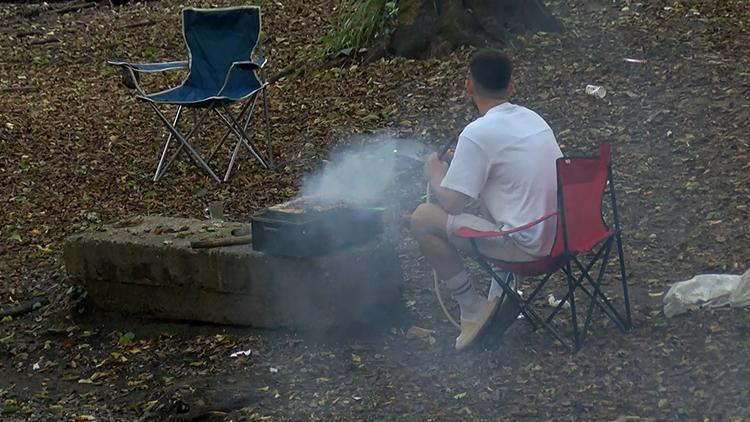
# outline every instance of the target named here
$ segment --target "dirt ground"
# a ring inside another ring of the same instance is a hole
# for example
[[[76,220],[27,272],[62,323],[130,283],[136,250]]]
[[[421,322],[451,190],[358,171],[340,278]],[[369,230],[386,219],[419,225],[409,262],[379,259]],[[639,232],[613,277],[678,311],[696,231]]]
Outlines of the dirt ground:
[[[473,110],[461,93],[468,50],[434,60],[385,59],[366,65],[350,61],[277,81],[269,90],[279,173],[262,172],[246,155],[231,184],[218,185],[181,162],[159,184],[150,182],[162,131],[149,109],[118,83],[117,73],[103,63],[112,56],[144,61],[184,58],[178,11],[184,6],[227,6],[233,3],[162,0],[114,8],[100,6],[64,14],[37,10],[35,5],[1,5],[0,40],[0,309],[38,302],[42,307],[0,323],[0,418],[11,420],[595,420],[750,420],[750,309],[694,312],[668,320],[662,315],[660,294],[672,283],[705,272],[740,273],[750,266],[750,133],[750,12],[744,0],[658,0],[649,2],[558,0],[547,2],[568,28],[566,33],[527,35],[507,48],[516,61],[517,103],[532,107],[551,123],[566,154],[592,152],[603,139],[612,143],[627,263],[633,290],[634,330],[623,335],[612,324],[598,325],[582,352],[572,356],[543,334],[518,323],[501,339],[491,338],[469,353],[459,354],[451,349],[455,332],[439,310],[431,288],[431,275],[405,229],[400,246],[406,278],[403,295],[412,316],[404,325],[344,339],[314,338],[301,334],[206,325],[145,321],[80,307],[80,292],[66,285],[61,253],[64,236],[124,217],[145,213],[198,217],[208,200],[224,200],[230,217],[244,218],[255,210],[295,195],[301,175],[320,167],[329,150],[357,133],[386,128],[436,144],[471,119]],[[332,25],[333,0],[260,1],[270,75],[317,49],[319,37]],[[420,202],[421,180],[404,178],[405,208]],[[587,84],[604,85],[609,95],[599,100],[582,92]],[[433,330],[432,340],[407,334],[411,325]],[[149,80],[153,87],[180,80],[180,74]],[[229,358],[231,351],[253,349],[249,357]],[[624,58],[644,59],[646,63],[628,63]]]

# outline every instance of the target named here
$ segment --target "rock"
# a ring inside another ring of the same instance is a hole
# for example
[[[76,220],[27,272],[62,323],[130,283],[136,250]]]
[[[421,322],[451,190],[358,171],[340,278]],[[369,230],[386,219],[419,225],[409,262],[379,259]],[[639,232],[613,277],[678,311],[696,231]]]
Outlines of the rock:
[[[276,257],[252,250],[250,245],[203,249],[191,249],[190,241],[221,237],[231,237],[231,231],[248,232],[249,223],[214,223],[199,220],[145,216],[140,224],[129,227],[107,227],[102,231],[81,233],[68,237],[64,247],[64,260],[70,283],[83,285],[94,304],[105,309],[148,315],[160,318],[253,326],[267,328],[290,328],[320,330],[340,329],[359,324],[388,324],[404,313],[401,296],[402,277],[398,256],[393,245],[382,238],[325,256],[303,259]]]

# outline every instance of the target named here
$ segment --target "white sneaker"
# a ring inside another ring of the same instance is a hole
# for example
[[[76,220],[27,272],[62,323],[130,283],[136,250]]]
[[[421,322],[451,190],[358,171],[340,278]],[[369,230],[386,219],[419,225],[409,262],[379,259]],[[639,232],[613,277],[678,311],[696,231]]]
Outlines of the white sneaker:
[[[460,324],[461,326],[461,333],[456,339],[455,348],[460,351],[465,349],[471,345],[481,334],[489,324],[499,307],[500,303],[499,298],[491,298],[482,310],[477,320],[468,320],[461,318]]]

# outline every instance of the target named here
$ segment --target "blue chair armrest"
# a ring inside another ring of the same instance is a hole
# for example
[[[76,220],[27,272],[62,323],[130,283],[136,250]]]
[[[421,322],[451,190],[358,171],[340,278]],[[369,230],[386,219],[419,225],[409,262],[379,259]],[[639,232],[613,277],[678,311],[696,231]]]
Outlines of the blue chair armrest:
[[[258,70],[262,69],[266,62],[266,58],[260,58],[255,60],[245,61],[240,61],[232,63],[232,67],[236,67],[245,70]],[[231,68],[230,71],[231,73]]]
[[[171,70],[189,70],[189,61],[177,61],[157,63],[131,63],[123,61],[113,60],[108,60],[106,64],[119,67],[121,69],[122,83],[128,88],[137,90],[142,95],[146,95],[140,85],[140,73],[148,73],[161,72]]]
[[[223,85],[218,94],[220,96],[224,95],[227,90],[237,81],[233,77],[237,72],[238,70],[247,72],[248,71],[255,73],[255,78],[261,84],[256,88],[262,89],[265,84],[258,79],[256,71],[261,70],[266,61],[264,58],[259,60],[239,61],[233,62],[228,71]]]
[[[134,63],[112,60],[108,60],[106,64],[116,66],[129,68],[136,72],[142,72],[146,73],[167,71],[172,70],[189,70],[189,61],[176,61],[157,63]]]

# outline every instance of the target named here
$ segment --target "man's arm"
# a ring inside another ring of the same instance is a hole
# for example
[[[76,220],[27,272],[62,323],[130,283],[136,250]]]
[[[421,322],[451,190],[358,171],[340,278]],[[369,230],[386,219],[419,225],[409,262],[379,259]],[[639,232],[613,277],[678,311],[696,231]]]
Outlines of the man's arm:
[[[437,154],[432,154],[427,159],[425,165],[425,173],[430,185],[432,195],[435,200],[448,214],[455,215],[461,214],[471,200],[469,196],[454,190],[442,187],[441,183],[447,172],[448,165],[437,157]]]

